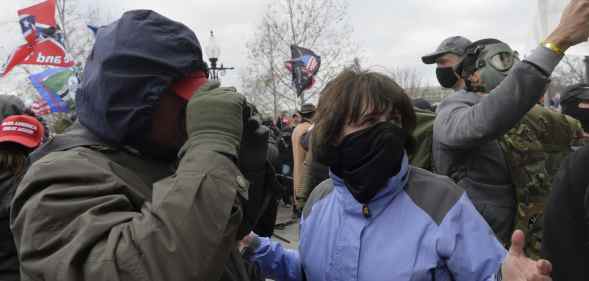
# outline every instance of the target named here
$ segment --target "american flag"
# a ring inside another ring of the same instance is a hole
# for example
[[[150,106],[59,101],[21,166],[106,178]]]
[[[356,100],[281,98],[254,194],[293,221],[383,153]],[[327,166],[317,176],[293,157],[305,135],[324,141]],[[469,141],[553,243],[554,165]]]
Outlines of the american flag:
[[[31,107],[31,109],[37,116],[41,116],[46,115],[51,113],[51,109],[47,102],[41,99],[34,101]]]
[[[318,70],[319,64],[319,63],[315,56],[311,55],[304,55],[303,57],[303,61],[305,65],[305,72],[312,75]]]
[[[316,54],[312,51],[308,49],[294,45],[291,45],[291,60],[286,62],[286,67],[292,74],[293,83],[297,92],[297,96],[300,96],[304,90],[309,89],[314,83],[314,77],[319,70],[321,63],[321,57]]]

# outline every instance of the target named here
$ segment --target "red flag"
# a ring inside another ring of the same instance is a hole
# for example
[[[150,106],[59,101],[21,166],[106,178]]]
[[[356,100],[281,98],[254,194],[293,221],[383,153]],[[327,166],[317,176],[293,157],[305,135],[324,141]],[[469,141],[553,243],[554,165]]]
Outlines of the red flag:
[[[44,39],[35,41],[33,45],[26,44],[19,47],[10,57],[2,76],[4,76],[8,73],[17,65],[21,64],[44,65],[48,65],[60,67],[72,67],[75,63],[71,57],[67,53],[61,44],[59,44],[54,38],[46,38]]]
[[[39,24],[41,28],[48,28],[57,26],[55,18],[56,3],[55,0],[48,0],[38,4],[16,11],[21,18],[26,15],[30,15],[35,17],[35,21],[38,26]]]
[[[20,18],[21,28],[27,42],[27,44],[21,46],[10,56],[2,75],[3,77],[12,70],[16,65],[23,64],[51,65],[61,67],[70,67],[74,65],[74,61],[67,53],[61,44],[52,37],[60,38],[55,36],[55,30],[58,29],[55,17],[56,4],[55,0],[47,0],[38,4],[17,11]]]
[[[4,76],[8,73],[17,65],[22,64],[25,59],[33,52],[33,47],[27,44],[26,44],[17,48],[17,50],[11,54],[9,58],[5,68],[2,74],[2,76]]]
[[[52,38],[46,38],[41,40],[36,41],[35,45],[33,45],[33,52],[21,63],[23,64],[50,65],[60,67],[70,67],[74,65],[74,61],[67,53],[61,44]]]

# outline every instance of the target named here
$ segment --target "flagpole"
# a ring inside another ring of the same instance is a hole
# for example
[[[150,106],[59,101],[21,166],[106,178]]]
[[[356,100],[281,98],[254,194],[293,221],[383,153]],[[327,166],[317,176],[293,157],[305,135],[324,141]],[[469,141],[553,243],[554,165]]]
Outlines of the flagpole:
[[[69,52],[69,42],[67,37],[66,17],[65,13],[66,11],[66,0],[55,0],[56,2],[56,7],[58,15],[58,18],[61,24],[60,28],[63,33],[63,44],[65,49]]]
[[[278,117],[278,108],[277,93],[275,80],[276,78],[274,67],[274,60],[273,53],[272,51],[270,58],[270,82],[272,86],[273,104],[274,117],[273,120],[276,120]],[[273,44],[272,47],[270,48],[273,48]]]
[[[290,24],[292,36],[292,44],[290,45],[297,45],[297,41],[295,29],[294,24],[294,13],[292,7],[292,1],[294,0],[286,0],[288,5],[290,20]],[[301,105],[301,108],[305,101],[304,96],[304,92],[298,93],[298,88],[296,93],[300,95],[300,107]]]

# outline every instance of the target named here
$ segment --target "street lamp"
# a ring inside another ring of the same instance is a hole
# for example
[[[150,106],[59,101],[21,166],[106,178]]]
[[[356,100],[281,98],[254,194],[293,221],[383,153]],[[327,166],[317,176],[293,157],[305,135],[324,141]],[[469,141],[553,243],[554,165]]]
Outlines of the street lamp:
[[[221,63],[219,68],[217,65],[218,59],[220,55],[221,51],[220,47],[216,39],[212,30],[210,32],[210,37],[207,45],[205,49],[206,54],[210,61],[209,74],[210,78],[214,80],[219,80],[219,72],[223,76],[226,70],[233,70],[233,67],[225,67]]]

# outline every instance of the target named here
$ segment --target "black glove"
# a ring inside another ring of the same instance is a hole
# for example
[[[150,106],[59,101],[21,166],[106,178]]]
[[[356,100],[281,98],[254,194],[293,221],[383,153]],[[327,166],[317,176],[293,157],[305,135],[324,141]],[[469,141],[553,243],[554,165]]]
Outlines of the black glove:
[[[243,205],[245,208],[245,215],[239,233],[247,233],[254,228],[259,218],[264,211],[264,205],[267,205],[267,197],[269,194],[268,183],[266,179],[267,169],[271,166],[266,163],[268,148],[268,141],[270,130],[261,124],[261,119],[254,115],[254,111],[250,107],[246,107],[244,111],[244,130],[240,147],[238,165],[243,175],[247,178],[250,183],[247,201],[244,200]]]

